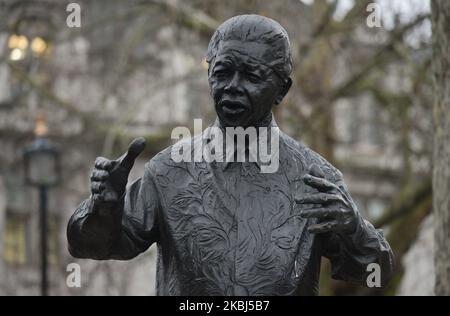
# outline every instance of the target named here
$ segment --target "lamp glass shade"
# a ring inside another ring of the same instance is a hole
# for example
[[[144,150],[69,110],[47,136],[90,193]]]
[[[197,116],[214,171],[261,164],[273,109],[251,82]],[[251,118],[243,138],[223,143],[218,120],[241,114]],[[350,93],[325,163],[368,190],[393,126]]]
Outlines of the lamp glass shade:
[[[59,152],[57,148],[52,146],[50,143],[43,139],[39,139],[29,147],[25,154],[25,160],[26,182],[35,186],[52,186],[57,185],[60,179],[59,156]]]

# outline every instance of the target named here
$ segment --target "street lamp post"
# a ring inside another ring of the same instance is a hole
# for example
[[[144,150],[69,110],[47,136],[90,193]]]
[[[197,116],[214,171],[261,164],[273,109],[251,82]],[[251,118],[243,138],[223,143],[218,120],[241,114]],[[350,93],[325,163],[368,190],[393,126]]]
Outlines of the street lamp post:
[[[25,172],[26,183],[39,189],[39,215],[40,235],[41,257],[41,296],[47,296],[48,292],[47,261],[47,219],[48,197],[48,189],[58,184],[61,178],[60,151],[58,147],[50,142],[45,136],[47,130],[44,119],[41,116],[37,121],[35,134],[37,136],[35,141],[26,147],[24,152]]]

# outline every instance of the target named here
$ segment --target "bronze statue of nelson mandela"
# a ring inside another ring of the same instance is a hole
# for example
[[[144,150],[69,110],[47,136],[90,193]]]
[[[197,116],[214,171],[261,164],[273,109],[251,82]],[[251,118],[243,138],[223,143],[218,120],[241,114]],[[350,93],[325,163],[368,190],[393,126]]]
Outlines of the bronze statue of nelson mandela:
[[[386,285],[393,272],[393,254],[382,233],[361,217],[347,189],[340,172],[317,153],[279,131],[278,155],[279,165],[275,172],[261,173],[261,161],[175,161],[171,156],[172,146],[159,153],[147,163],[143,177],[126,188],[129,173],[137,156],[144,150],[144,139],[136,139],[122,157],[116,160],[97,158],[91,177],[91,196],[77,208],[68,225],[69,250],[74,257],[101,260],[113,259],[126,260],[134,258],[156,242],[158,251],[156,292],[160,295],[317,295],[321,256],[331,260],[333,278],[366,285],[370,263],[378,264],[381,272],[381,286]],[[224,130],[231,127],[277,128],[272,113],[272,107],[280,103],[291,87],[291,56],[289,39],[283,27],[272,19],[256,15],[241,15],[227,20],[215,32],[210,42],[207,54],[209,83],[217,115],[217,121],[210,126]],[[208,139],[209,127],[201,134],[193,137],[192,143]]]

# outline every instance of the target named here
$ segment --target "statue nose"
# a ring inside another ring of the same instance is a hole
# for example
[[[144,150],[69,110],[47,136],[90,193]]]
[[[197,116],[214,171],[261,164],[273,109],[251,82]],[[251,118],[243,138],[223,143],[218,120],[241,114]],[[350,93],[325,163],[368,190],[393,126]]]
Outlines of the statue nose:
[[[232,78],[225,87],[224,91],[230,93],[242,93],[242,91],[240,85],[240,76],[238,72],[235,72]]]

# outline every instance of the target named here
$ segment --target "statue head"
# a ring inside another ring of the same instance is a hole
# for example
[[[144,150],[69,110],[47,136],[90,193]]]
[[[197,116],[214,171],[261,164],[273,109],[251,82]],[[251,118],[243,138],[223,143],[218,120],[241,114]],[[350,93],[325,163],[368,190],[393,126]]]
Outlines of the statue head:
[[[211,38],[207,52],[208,72],[209,83],[217,114],[222,126],[260,126],[271,120],[271,111],[273,106],[279,104],[287,93],[292,83],[290,76],[292,69],[292,65],[289,39],[286,31],[279,23],[269,18],[257,15],[242,15],[231,18],[220,25]]]

